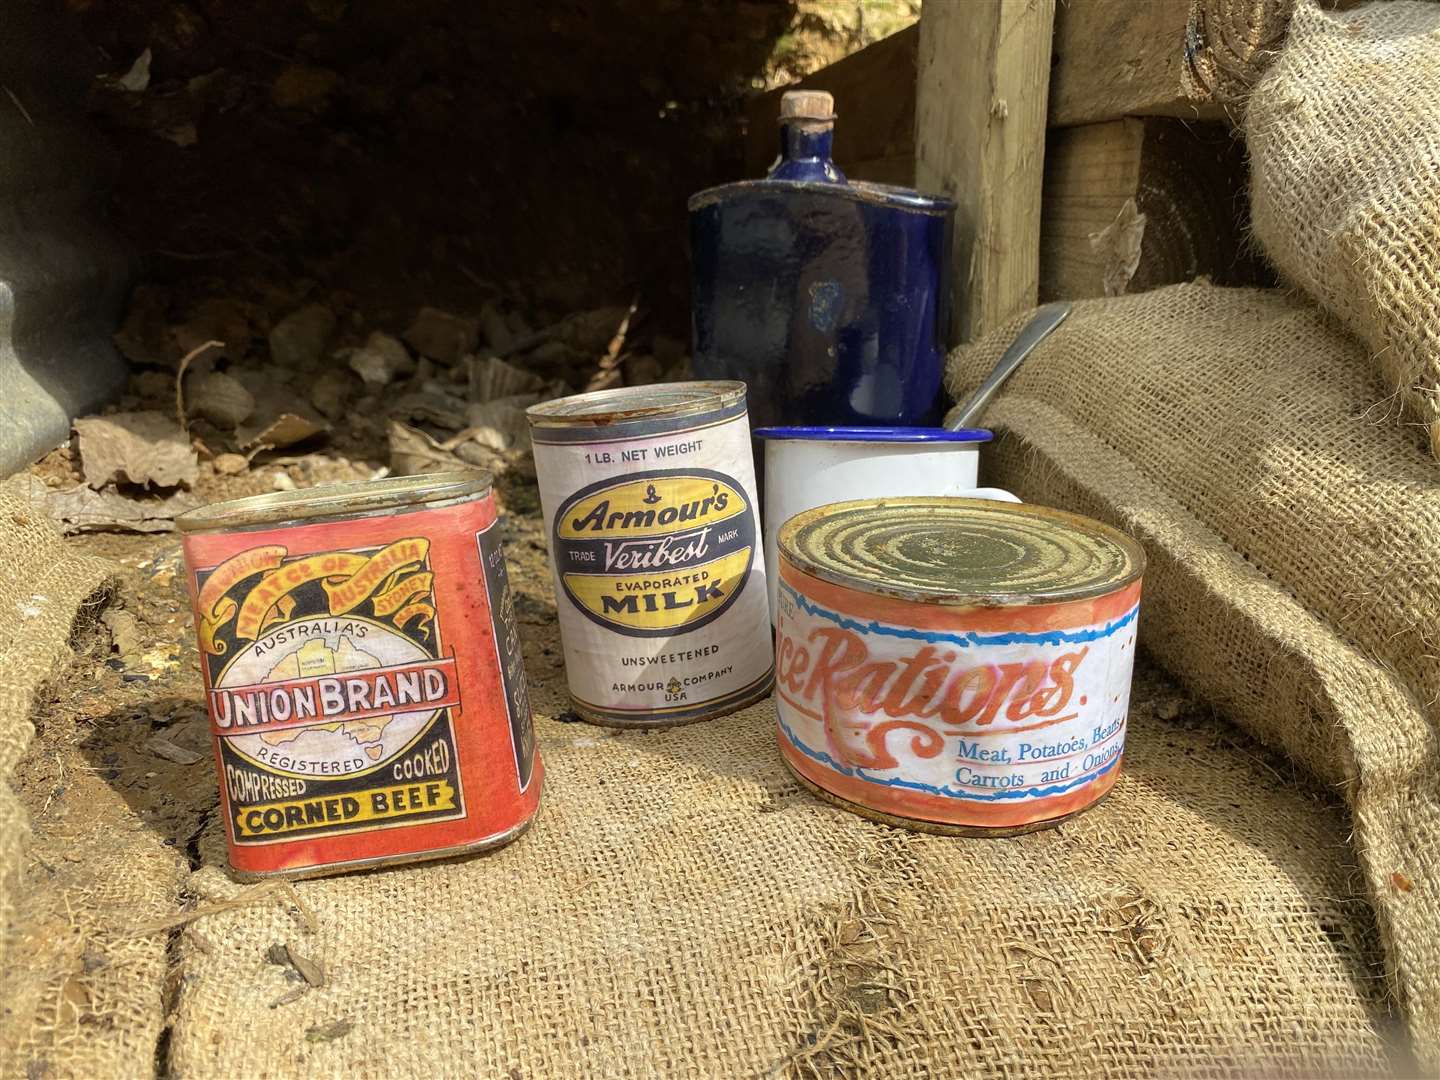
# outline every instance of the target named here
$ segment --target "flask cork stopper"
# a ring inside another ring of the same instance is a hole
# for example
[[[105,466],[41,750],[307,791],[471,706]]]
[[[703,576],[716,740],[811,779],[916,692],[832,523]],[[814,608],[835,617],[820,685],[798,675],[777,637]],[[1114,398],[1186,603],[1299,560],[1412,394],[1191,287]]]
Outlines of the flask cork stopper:
[[[786,91],[781,98],[780,116],[782,121],[794,119],[834,123],[835,116],[833,95],[827,91],[809,90]]]

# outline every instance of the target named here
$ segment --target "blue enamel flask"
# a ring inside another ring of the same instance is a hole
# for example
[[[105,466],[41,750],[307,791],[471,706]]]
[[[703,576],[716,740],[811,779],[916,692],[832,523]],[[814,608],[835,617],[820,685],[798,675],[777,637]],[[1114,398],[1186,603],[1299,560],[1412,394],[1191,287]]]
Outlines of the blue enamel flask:
[[[781,113],[781,154],[765,179],[727,184],[697,193],[689,201],[693,273],[694,371],[699,378],[741,380],[748,384],[752,421],[758,425],[928,425],[938,423],[949,291],[948,258],[953,201],[894,186],[847,180],[830,158],[835,121],[831,94],[798,90],[784,95]]]

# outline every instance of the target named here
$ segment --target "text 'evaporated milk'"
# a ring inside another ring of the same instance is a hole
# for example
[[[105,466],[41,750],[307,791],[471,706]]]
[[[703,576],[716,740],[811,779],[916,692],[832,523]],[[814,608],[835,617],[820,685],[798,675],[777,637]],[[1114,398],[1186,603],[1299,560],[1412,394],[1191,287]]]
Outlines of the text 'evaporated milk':
[[[773,660],[753,463],[743,383],[706,382],[601,391],[544,403],[529,410],[540,493],[546,522],[570,692],[577,712],[589,720],[616,725],[665,725],[709,718],[741,708],[770,692]]]

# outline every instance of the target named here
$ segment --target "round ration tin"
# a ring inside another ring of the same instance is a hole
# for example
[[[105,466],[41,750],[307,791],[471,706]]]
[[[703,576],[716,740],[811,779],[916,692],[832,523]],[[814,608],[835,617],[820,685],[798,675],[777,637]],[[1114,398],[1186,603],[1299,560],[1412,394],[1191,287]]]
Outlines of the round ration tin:
[[[779,746],[786,763],[811,790],[865,816],[926,831],[1002,835],[1052,825],[1094,804],[1113,787],[1121,767],[1145,553],[1133,539],[1099,522],[1049,508],[961,498],[914,497],[834,503],[797,514],[781,528],[776,689]]]
[[[692,382],[598,391],[534,405],[527,411],[552,563],[569,690],[577,713],[587,720],[613,726],[664,726],[718,717],[765,697],[773,682],[773,653],[744,384],[736,382]]]
[[[306,876],[481,850],[504,844],[524,830],[537,810],[543,781],[490,476],[480,472],[454,472],[269,494],[206,506],[179,516],[217,765],[230,864],[241,876]]]

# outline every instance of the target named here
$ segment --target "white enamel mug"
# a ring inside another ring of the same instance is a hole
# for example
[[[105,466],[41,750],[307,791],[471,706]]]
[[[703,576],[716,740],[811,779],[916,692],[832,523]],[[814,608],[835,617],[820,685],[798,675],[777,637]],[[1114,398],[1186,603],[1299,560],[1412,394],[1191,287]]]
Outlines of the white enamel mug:
[[[1019,498],[1002,489],[977,487],[980,445],[994,438],[990,430],[917,427],[785,427],[757,428],[752,435],[765,441],[763,530],[768,577],[771,618],[775,620],[778,568],[777,536],[782,523],[802,511],[834,502],[885,496],[957,496],[1020,503]]]

